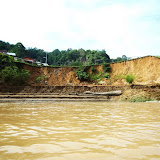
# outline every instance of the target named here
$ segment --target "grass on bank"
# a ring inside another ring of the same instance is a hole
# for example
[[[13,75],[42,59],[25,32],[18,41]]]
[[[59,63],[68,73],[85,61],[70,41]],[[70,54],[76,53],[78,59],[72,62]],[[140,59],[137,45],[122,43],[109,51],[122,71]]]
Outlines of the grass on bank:
[[[150,97],[140,96],[132,96],[134,97],[130,97],[132,98],[128,101],[133,102],[144,102],[149,101],[153,101],[155,100]]]

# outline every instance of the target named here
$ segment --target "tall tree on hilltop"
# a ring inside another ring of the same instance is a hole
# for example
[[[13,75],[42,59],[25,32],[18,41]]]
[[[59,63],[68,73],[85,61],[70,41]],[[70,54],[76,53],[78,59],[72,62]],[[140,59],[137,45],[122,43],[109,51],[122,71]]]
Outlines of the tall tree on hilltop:
[[[19,42],[15,45],[14,46],[10,51],[11,52],[17,53],[16,54],[17,57],[22,57],[20,58],[27,56],[27,53],[25,48],[22,43]]]
[[[8,51],[12,49],[14,46],[13,44],[8,44],[10,43],[6,42],[0,40],[0,50],[4,50]]]

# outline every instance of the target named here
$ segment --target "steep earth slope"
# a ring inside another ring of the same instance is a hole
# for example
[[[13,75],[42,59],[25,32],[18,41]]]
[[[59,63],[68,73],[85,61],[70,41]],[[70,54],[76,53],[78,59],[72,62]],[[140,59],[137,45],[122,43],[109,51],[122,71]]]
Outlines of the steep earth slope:
[[[146,56],[148,57],[144,57],[136,59],[118,63],[114,63],[110,65],[111,67],[110,79],[108,80],[104,78],[102,81],[104,81],[103,85],[127,85],[126,81],[121,77],[123,77],[128,74],[132,74],[135,78],[134,84],[141,84],[145,85],[156,84],[160,84],[160,59],[156,57],[150,56]],[[43,81],[42,85],[71,85],[92,85],[91,83],[87,82],[80,82],[76,77],[76,69],[78,68],[66,67],[37,67],[26,65],[22,66],[26,69],[30,70],[31,75],[30,84],[35,85],[36,85],[35,80],[39,76],[43,75],[45,76],[45,80]],[[97,72],[103,72],[103,67],[100,65],[94,67],[99,71]],[[91,71],[91,66],[90,68],[88,71]]]
[[[148,57],[144,57],[127,61],[124,62],[111,64],[111,68],[112,70],[111,75],[111,79],[118,79],[118,77],[124,76],[128,74],[133,74],[131,75],[135,76],[135,80],[134,83],[137,84],[141,84],[145,85],[152,84],[160,84],[160,59],[156,57],[150,56],[146,56]]]

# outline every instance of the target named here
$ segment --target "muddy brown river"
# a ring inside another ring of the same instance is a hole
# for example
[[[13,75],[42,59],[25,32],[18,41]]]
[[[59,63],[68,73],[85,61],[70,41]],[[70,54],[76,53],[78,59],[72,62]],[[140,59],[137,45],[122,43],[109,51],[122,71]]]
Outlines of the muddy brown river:
[[[133,160],[141,159],[146,160],[160,160],[160,103],[156,102],[140,103],[133,103],[87,102],[59,102],[35,103],[31,102],[27,103],[24,102],[20,103],[0,103],[0,160]]]

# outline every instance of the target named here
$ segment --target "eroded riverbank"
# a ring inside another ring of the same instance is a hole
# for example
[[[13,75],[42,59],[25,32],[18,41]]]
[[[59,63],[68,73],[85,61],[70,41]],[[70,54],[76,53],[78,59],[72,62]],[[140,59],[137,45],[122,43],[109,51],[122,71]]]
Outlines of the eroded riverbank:
[[[160,87],[159,85],[153,86],[135,85],[121,86],[105,86],[100,85],[96,86],[0,86],[0,101],[3,102],[4,100],[15,99],[20,100],[31,99],[35,100],[37,99],[50,100],[48,99],[57,100],[55,99],[64,100],[92,100],[117,101],[129,101],[133,102],[140,101],[151,101],[149,100],[156,101],[160,101]],[[112,91],[119,91],[123,94],[117,95],[94,95],[95,91],[97,93],[110,92]],[[86,92],[89,92],[94,94],[86,94]]]

